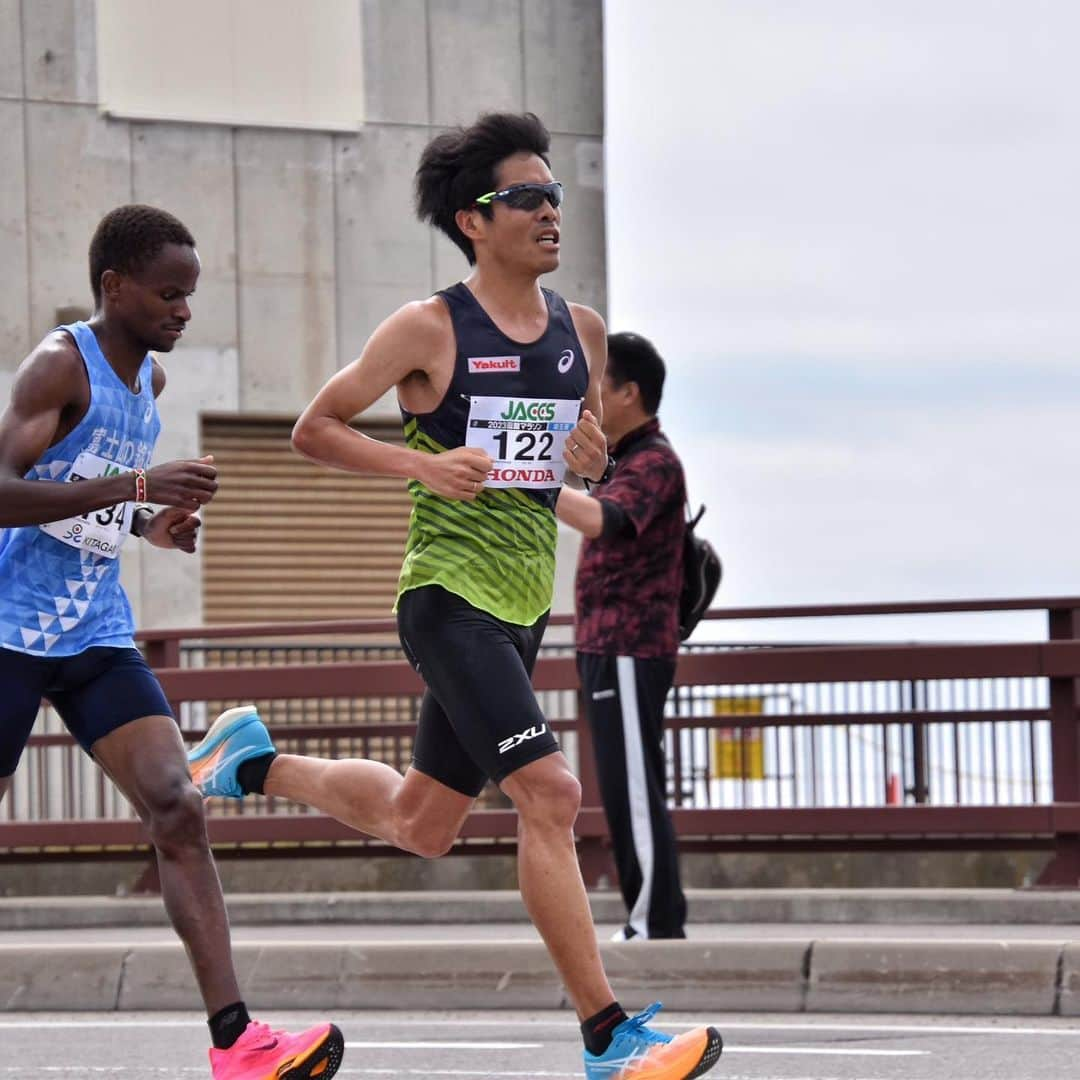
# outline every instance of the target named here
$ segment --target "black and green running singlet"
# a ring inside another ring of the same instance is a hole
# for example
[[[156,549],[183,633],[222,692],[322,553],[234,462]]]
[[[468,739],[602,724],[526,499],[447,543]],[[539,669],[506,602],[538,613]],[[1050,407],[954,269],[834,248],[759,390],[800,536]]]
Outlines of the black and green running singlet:
[[[442,401],[431,413],[416,415],[402,409],[406,442],[411,449],[434,454],[466,445],[485,449],[495,463],[475,503],[440,497],[414,479],[408,484],[413,504],[398,593],[423,586],[438,585],[506,622],[529,626],[549,609],[552,598],[557,530],[554,508],[565,471],[563,449],[569,432],[576,425],[589,381],[588,364],[566,303],[557,293],[543,289],[549,315],[547,330],[537,341],[523,346],[501,332],[464,284],[459,283],[439,293],[449,308],[457,343],[453,377]]]

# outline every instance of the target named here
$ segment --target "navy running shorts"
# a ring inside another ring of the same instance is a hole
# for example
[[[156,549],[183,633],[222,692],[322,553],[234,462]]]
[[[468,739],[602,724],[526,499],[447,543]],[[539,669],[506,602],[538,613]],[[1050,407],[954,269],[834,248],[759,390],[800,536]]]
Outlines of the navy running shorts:
[[[94,647],[73,656],[43,657],[0,648],[0,778],[13,775],[30,735],[42,698],[48,698],[72,735],[89,755],[94,742],[125,724],[142,717],[173,714],[157,679],[138,650],[132,648]]]
[[[417,770],[466,796],[477,797],[489,778],[496,783],[529,763],[559,751],[559,746],[539,706],[530,681],[547,620],[547,613],[531,626],[521,626],[503,621],[436,585],[407,590],[397,604],[399,633],[405,655],[429,688],[423,699],[414,744],[413,764]]]

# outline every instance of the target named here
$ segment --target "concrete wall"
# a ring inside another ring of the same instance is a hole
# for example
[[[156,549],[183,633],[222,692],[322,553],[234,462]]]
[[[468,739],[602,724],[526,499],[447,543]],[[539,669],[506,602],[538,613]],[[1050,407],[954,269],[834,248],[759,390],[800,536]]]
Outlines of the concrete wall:
[[[395,307],[463,276],[467,265],[451,244],[413,219],[410,181],[420,149],[436,131],[496,108],[535,110],[554,133],[553,167],[567,187],[562,268],[546,282],[573,298],[605,311],[602,0],[360,0],[364,41],[367,124],[355,135],[109,119],[98,110],[94,0],[0,0],[0,280],[0,388],[62,308],[90,306],[85,253],[93,227],[116,204],[137,200],[164,206],[186,222],[197,238],[203,269],[186,343],[165,360],[170,383],[161,403],[168,427],[158,458],[197,454],[200,410],[296,414],[329,375],[356,356],[370,331]],[[202,621],[199,561],[129,545],[124,572],[142,626],[189,625]],[[557,606],[568,609],[575,543],[562,543]]]

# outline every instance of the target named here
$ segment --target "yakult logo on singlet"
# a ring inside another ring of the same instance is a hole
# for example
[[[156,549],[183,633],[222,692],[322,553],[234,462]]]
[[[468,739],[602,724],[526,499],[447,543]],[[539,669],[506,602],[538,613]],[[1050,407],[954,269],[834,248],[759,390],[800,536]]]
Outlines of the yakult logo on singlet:
[[[468,357],[468,368],[470,373],[484,373],[519,372],[521,364],[520,356],[505,356],[501,357]]]

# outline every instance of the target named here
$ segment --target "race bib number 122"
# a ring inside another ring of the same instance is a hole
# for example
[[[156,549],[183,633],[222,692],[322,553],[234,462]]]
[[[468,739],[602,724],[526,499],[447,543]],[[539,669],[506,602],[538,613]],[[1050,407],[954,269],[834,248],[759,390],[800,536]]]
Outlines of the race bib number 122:
[[[495,463],[484,485],[490,488],[522,488],[537,489],[558,487],[562,484],[566,469],[563,452],[566,440],[578,421],[581,401],[574,399],[549,399],[472,396],[465,445],[484,449]]]

